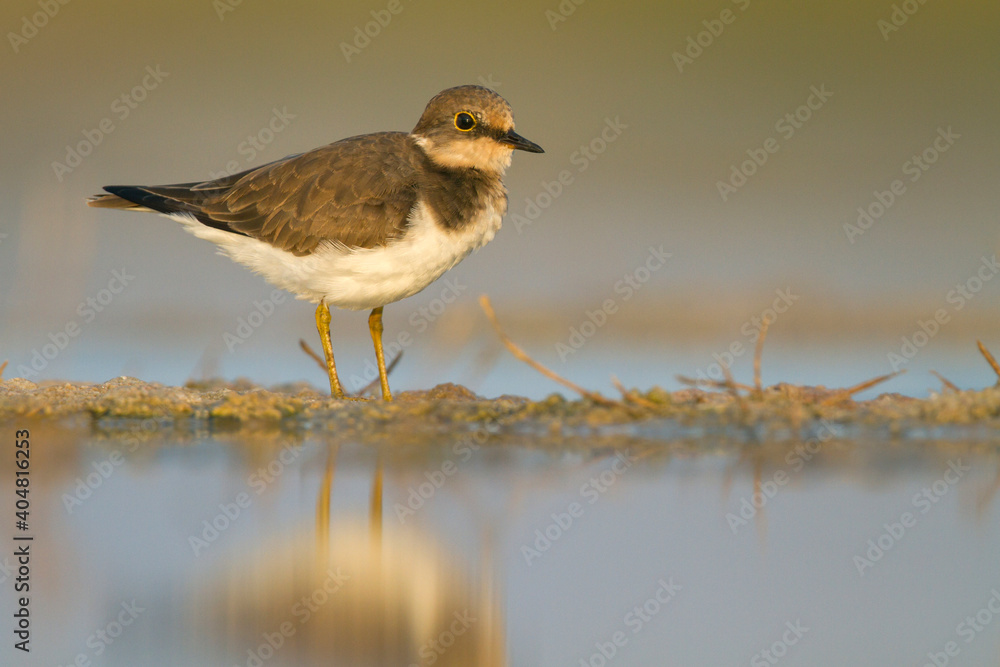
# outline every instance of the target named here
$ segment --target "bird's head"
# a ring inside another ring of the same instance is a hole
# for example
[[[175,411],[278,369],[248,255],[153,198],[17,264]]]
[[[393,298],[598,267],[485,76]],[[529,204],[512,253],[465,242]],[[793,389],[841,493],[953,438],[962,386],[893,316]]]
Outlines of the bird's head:
[[[511,107],[504,98],[488,88],[474,85],[465,85],[444,90],[431,99],[411,134],[434,164],[447,168],[471,168],[500,175],[510,164],[513,150],[518,149],[536,153],[544,152],[541,147],[516,133]]]

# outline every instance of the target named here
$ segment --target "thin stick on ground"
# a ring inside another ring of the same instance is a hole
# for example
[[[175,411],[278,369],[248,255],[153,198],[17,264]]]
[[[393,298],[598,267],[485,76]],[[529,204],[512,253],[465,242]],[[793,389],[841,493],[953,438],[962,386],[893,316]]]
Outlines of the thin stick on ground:
[[[906,372],[905,369],[893,373],[880,376],[839,391],[835,394],[821,403],[828,404],[849,398],[860,392],[887,381],[896,377]]]
[[[933,370],[929,372],[939,379],[943,385],[944,389],[953,391],[957,393],[961,391],[959,387],[937,372]]]
[[[700,386],[718,389],[728,389],[735,387],[749,392],[754,390],[754,387],[740,383],[713,380],[709,379],[696,379],[681,375],[675,375],[676,379],[680,382],[684,384],[696,387]]]
[[[299,344],[301,349],[314,360],[323,372],[327,372],[327,368],[325,362],[308,344],[305,340],[300,339]],[[380,383],[379,377],[375,379],[359,391],[352,395],[358,397],[363,396],[375,389]],[[403,353],[401,349],[389,363],[386,368],[386,375],[388,376],[396,366],[401,359]]]
[[[634,403],[650,409],[656,408],[655,404],[642,397],[636,392],[631,392],[626,389],[616,376],[612,375],[611,378],[613,384],[621,394],[624,401]]]
[[[2,380],[3,373],[7,366],[9,362],[8,361],[4,361],[0,366],[0,380]]]
[[[299,342],[300,347],[307,355],[311,357],[324,372],[328,371],[325,361],[315,352],[311,348],[304,339],[300,339]]]
[[[380,388],[380,378],[376,378],[359,391],[354,394],[355,397],[360,397],[372,392],[377,388]],[[386,369],[386,376],[388,377],[401,359],[403,353],[401,349],[387,366]]]
[[[599,393],[590,391],[564,378],[533,359],[521,348],[511,340],[501,327],[496,316],[495,312],[487,295],[480,295],[480,305],[489,320],[503,343],[514,357],[527,364],[543,375],[577,393],[598,403],[606,405],[615,405],[618,403],[604,397]]]
[[[977,340],[977,344],[980,351],[998,377],[998,381],[997,384],[1000,385],[1000,365],[981,341]]]
[[[761,361],[763,348],[769,326],[770,320],[764,317],[757,342],[756,343],[753,368],[754,368],[754,386],[758,395],[762,394],[761,369]]]
[[[725,376],[725,381],[719,381],[707,379],[703,380],[680,375],[675,376],[681,383],[696,387],[701,386],[710,387],[716,389],[725,389],[734,399],[738,404],[741,409],[745,412],[747,407],[744,398],[739,392],[740,389],[750,392],[754,391],[754,387],[735,382],[729,368],[723,364],[721,366]]]

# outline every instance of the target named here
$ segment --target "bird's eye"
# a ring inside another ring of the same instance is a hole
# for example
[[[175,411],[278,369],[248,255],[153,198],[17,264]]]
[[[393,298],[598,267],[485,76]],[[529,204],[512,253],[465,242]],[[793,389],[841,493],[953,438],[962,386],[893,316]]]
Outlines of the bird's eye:
[[[470,131],[475,127],[477,123],[475,118],[471,113],[463,111],[456,114],[454,122],[456,128],[461,131]]]

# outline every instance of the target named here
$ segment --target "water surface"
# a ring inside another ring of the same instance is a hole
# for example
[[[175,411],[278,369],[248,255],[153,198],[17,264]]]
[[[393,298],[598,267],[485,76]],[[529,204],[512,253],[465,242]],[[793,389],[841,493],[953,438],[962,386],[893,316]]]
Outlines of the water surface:
[[[189,665],[315,664],[316,656],[341,656],[341,664],[464,664],[559,665],[669,665],[777,664],[827,665],[925,664],[935,652],[958,651],[949,664],[984,665],[1000,663],[1000,606],[1000,525],[996,497],[1000,482],[1000,456],[994,444],[836,440],[819,433],[813,440],[735,444],[729,442],[569,441],[563,448],[492,444],[485,433],[423,447],[337,446],[291,433],[191,435],[185,442],[143,442],[74,435],[49,427],[35,433],[34,650],[28,663],[3,646],[4,664]],[[382,497],[382,523],[374,522],[373,497]],[[10,619],[12,596],[3,595],[3,616]],[[294,605],[315,594],[316,610]],[[373,493],[380,468],[382,491]]]

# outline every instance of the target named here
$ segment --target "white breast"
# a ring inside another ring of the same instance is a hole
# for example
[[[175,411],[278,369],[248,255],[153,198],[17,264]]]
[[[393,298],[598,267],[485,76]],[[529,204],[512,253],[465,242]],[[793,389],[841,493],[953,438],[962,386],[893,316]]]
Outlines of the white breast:
[[[474,251],[492,240],[501,225],[501,212],[489,206],[459,231],[445,229],[435,220],[430,209],[421,201],[414,207],[406,234],[383,247],[368,249],[349,249],[333,243],[325,244],[308,256],[298,256],[258,240],[205,226],[188,216],[170,216],[186,225],[186,229],[196,236],[216,243],[222,253],[262,275],[271,283],[315,304],[322,300],[337,307],[354,310],[369,309],[395,302],[419,292]]]

